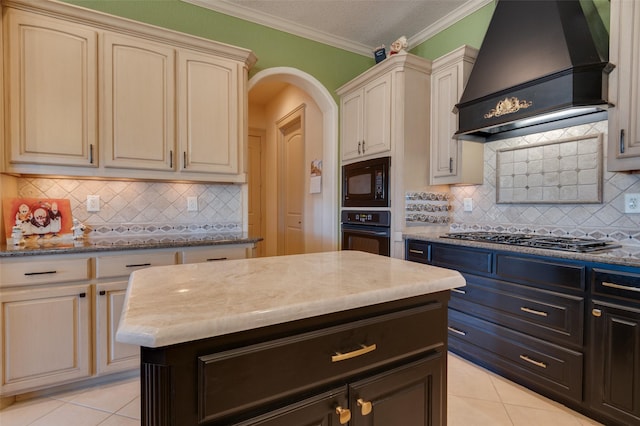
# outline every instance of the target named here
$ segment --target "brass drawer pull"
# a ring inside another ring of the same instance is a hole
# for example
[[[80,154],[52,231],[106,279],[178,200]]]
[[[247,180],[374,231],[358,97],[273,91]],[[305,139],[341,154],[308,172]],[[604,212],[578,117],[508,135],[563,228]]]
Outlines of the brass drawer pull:
[[[540,311],[525,307],[521,307],[520,310],[524,312],[540,316],[547,317],[548,315],[548,313],[543,311]]]
[[[459,335],[466,336],[466,332],[456,329],[452,327],[447,327],[449,331],[450,331]]]
[[[592,311],[592,315],[595,317],[601,317],[602,313],[603,312],[599,309],[595,309],[595,307]]]
[[[50,274],[54,274],[58,272],[54,270],[52,271],[34,272],[32,272],[24,273],[25,276],[41,275]]]
[[[634,287],[617,284],[608,282],[602,282],[602,286],[618,289],[636,292],[640,292],[640,287]]]
[[[340,424],[345,424],[349,422],[351,418],[351,413],[349,409],[340,406],[336,407],[336,414],[338,414]]]
[[[130,264],[124,265],[128,268],[136,267],[140,267],[151,266],[151,263],[143,263],[139,264]]]
[[[466,291],[457,289],[456,288],[452,288],[451,291],[457,293],[462,294],[466,294]]]
[[[410,254],[411,253],[423,255],[424,253],[424,251],[423,250],[409,249]]]
[[[357,357],[373,351],[377,349],[377,345],[373,344],[368,346],[361,344],[361,349],[360,349],[346,353],[335,352],[337,353],[331,357],[331,362],[337,362]]]
[[[534,360],[525,355],[520,355],[519,358],[527,362],[542,368],[547,368],[547,365],[543,362]]]

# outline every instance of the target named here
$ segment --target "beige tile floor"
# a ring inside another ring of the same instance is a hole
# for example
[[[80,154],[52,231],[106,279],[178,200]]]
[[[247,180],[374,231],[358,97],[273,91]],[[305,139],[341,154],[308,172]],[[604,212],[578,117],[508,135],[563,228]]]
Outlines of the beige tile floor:
[[[569,409],[460,358],[449,354],[448,398],[448,426],[525,426],[530,425],[579,426],[600,424]],[[140,424],[139,380],[135,377],[116,382],[20,401],[0,411],[0,426],[36,425],[41,426],[95,426],[124,426]]]

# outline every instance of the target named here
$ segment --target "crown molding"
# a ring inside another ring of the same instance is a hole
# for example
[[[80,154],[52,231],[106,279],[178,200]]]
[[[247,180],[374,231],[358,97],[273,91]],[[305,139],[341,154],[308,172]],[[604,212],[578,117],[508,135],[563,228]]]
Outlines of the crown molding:
[[[181,0],[181,1],[205,8],[241,19],[272,28],[298,36],[365,56],[371,56],[375,46],[369,46],[305,26],[298,23],[274,16],[258,12],[253,9],[224,0]],[[495,0],[471,0],[412,37],[408,41],[410,48],[423,42],[439,32]]]
[[[433,24],[427,27],[418,33],[408,39],[408,43],[411,48],[416,46],[432,37],[452,25],[475,12],[485,6],[496,1],[497,0],[471,0],[453,11]]]

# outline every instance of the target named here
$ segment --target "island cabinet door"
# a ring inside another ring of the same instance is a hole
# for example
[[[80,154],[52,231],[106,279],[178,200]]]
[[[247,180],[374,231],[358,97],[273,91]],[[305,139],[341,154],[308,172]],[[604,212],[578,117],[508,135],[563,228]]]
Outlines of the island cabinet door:
[[[354,383],[349,388],[349,397],[351,413],[351,419],[350,426],[413,426],[446,425],[446,388],[444,382],[446,378],[446,362],[442,352],[436,352],[430,356],[422,359]]]

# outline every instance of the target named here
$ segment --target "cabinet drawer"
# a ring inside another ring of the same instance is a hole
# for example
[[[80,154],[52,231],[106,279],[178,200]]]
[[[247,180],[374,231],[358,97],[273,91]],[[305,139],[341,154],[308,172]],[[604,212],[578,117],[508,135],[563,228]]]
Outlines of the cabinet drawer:
[[[127,276],[133,271],[153,266],[159,266],[172,265],[176,264],[176,252],[155,252],[135,253],[107,256],[100,256],[96,257],[96,278],[107,278]]]
[[[586,266],[582,265],[565,263],[554,259],[530,258],[497,253],[496,258],[496,275],[501,278],[506,280],[539,287],[548,287],[552,286],[580,290],[584,290],[584,285],[586,274]]]
[[[465,352],[509,378],[514,376],[539,389],[545,389],[576,401],[582,401],[583,363],[583,354],[513,331],[492,323],[475,318],[450,308],[449,313],[449,346],[455,351]]]
[[[629,301],[640,302],[640,274],[631,272],[616,271],[594,268],[592,272],[592,293],[595,294],[611,296]]]
[[[331,385],[352,376],[410,357],[444,348],[446,316],[446,306],[438,301],[423,306],[301,334],[255,345],[199,357],[198,365],[200,381],[198,387],[199,413],[200,421],[220,420],[285,398],[312,388]]]
[[[247,257],[247,247],[243,245],[242,246],[234,245],[223,245],[223,246],[200,248],[185,250],[182,253],[182,263],[187,264],[193,263],[208,262],[232,259],[243,259]]]
[[[1,263],[0,274],[0,286],[3,287],[68,282],[86,280],[90,278],[90,262],[89,258],[59,258],[25,257],[18,260],[13,260]]]
[[[429,243],[424,241],[408,240],[407,245],[406,256],[407,260],[425,264],[430,261],[429,248],[430,248]]]
[[[482,274],[488,274],[492,272],[492,260],[493,256],[491,252],[487,251],[447,245],[432,245],[431,260],[432,264],[438,266],[457,270],[461,272],[477,273]]]
[[[583,330],[584,298],[502,282],[478,276],[464,275],[468,285],[460,289],[452,289],[450,307],[466,313],[475,315],[483,319],[547,340],[563,345],[573,345],[579,348],[583,342]]]

